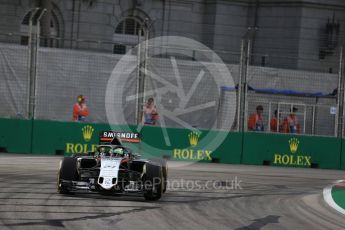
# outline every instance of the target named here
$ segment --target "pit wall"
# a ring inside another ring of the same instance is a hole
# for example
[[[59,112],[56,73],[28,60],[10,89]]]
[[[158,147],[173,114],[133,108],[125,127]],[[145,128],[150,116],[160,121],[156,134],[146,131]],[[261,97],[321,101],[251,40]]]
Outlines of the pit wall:
[[[248,133],[202,130],[200,135],[185,129],[167,128],[145,126],[140,130],[141,140],[139,144],[126,143],[132,150],[145,158],[164,157],[174,160],[209,162],[236,164],[265,165],[296,167],[309,167],[331,169],[345,169],[345,146],[344,139],[328,137],[317,137],[298,135],[289,135],[258,133]],[[98,143],[99,132],[111,129],[115,131],[132,131],[135,127],[115,125],[111,127],[107,124],[100,124],[34,120],[6,119],[1,118],[0,123],[0,152],[44,154],[62,154],[69,155],[75,153],[92,151]]]

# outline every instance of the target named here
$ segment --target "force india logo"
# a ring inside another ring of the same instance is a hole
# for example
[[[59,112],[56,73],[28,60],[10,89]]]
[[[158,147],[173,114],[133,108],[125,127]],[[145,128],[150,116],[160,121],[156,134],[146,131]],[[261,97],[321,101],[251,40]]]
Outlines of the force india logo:
[[[81,153],[85,153],[91,151],[95,151],[97,144],[79,143],[66,143],[66,147],[65,152],[68,154]],[[84,141],[89,143],[92,138],[94,132],[94,128],[90,125],[86,125],[81,129],[81,133]]]
[[[211,155],[212,151],[199,149],[196,149],[194,148],[198,145],[200,134],[196,132],[190,132],[188,136],[189,143],[192,148],[184,149],[173,149],[173,157],[174,159],[187,160],[205,160],[210,161],[212,160]]]
[[[292,138],[288,141],[290,150],[290,154],[282,154],[278,153],[274,155],[274,159],[273,164],[277,165],[296,166],[302,166],[311,167],[312,157],[307,155],[297,154],[299,145],[300,143],[298,139],[296,138]]]

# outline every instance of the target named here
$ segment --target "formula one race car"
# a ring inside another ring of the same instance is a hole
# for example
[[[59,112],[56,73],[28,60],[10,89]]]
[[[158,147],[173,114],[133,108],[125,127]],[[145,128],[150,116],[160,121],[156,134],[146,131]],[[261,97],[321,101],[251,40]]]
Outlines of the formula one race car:
[[[148,160],[140,159],[140,156],[131,152],[131,150],[123,146],[119,138],[112,132],[102,132],[100,136],[100,145],[98,145],[96,151],[85,154],[77,154],[70,157],[65,157],[61,160],[57,180],[57,189],[60,194],[72,194],[75,192],[83,190],[105,194],[136,194],[143,195],[146,200],[158,200],[166,190],[167,182],[167,165],[164,159]]]

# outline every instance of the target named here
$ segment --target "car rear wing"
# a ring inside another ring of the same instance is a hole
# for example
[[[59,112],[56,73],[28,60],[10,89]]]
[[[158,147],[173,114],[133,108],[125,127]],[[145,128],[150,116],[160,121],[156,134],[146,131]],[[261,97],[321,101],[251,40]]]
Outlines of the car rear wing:
[[[100,133],[99,140],[99,144],[105,144],[118,145],[122,145],[122,142],[135,143],[140,143],[140,134],[135,132],[130,132],[110,131],[103,131]]]

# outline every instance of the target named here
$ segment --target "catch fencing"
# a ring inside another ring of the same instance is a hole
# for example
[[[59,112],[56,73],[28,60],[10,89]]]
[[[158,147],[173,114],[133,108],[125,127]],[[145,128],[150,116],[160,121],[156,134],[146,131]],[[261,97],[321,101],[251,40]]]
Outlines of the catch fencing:
[[[344,71],[343,50],[341,46],[337,47],[331,59],[317,59],[307,54],[300,55],[278,52],[276,56],[269,55],[261,50],[257,52],[253,48],[252,37],[244,36],[238,50],[233,52],[209,49],[198,42],[183,38],[149,38],[148,33],[139,33],[137,41],[129,41],[128,44],[108,41],[70,41],[52,37],[49,45],[42,45],[45,39],[33,31],[26,43],[23,35],[7,34],[0,34],[0,104],[0,117],[9,118],[68,121],[72,121],[72,108],[76,101],[76,97],[81,94],[86,96],[86,102],[91,113],[86,121],[96,123],[124,123],[133,125],[142,123],[143,108],[149,97],[154,98],[159,114],[157,125],[164,127],[181,127],[189,129],[215,129],[231,131],[248,131],[247,122],[251,114],[255,113],[258,105],[263,106],[263,116],[264,132],[274,132],[283,133],[281,128],[287,116],[294,110],[300,124],[300,134],[330,136],[343,136],[344,128]],[[270,121],[277,115],[278,127],[273,131]]]

